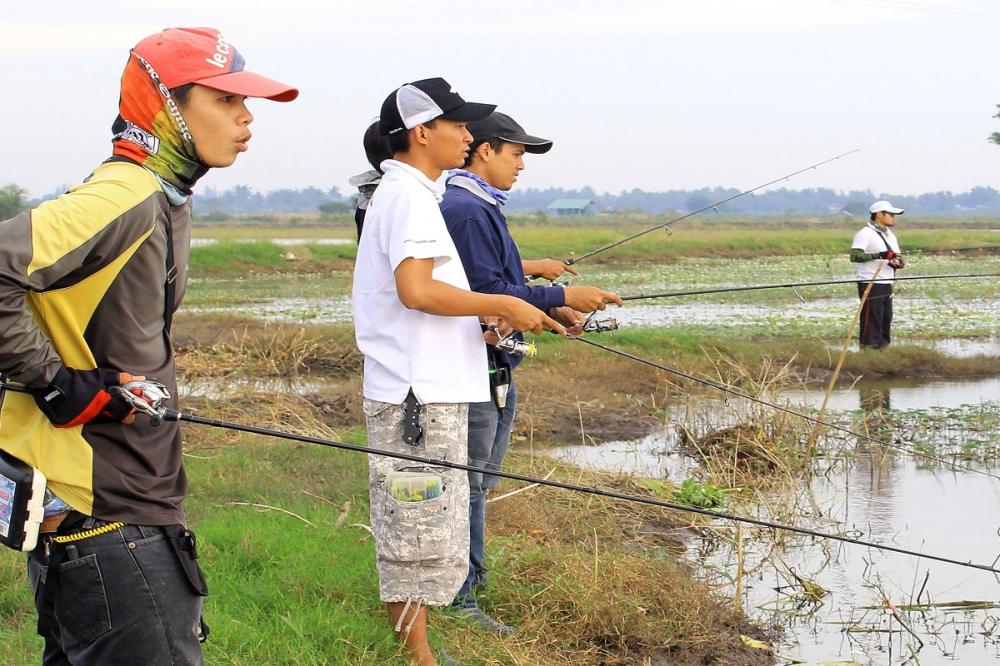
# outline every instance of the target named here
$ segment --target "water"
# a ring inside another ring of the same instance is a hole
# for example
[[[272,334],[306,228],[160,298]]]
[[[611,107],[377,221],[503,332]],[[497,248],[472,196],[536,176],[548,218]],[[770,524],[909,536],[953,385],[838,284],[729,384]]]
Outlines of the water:
[[[263,321],[283,323],[294,322],[306,322],[316,324],[349,324],[352,320],[352,304],[349,295],[337,298],[280,298],[267,300],[257,303],[245,303],[237,305],[186,306],[185,311],[190,313],[240,315]]]
[[[934,341],[931,346],[938,351],[948,356],[959,357],[989,356],[993,357],[1000,356],[1000,338],[995,335],[980,339],[948,338]]]
[[[615,317],[622,328],[707,326],[732,332],[744,331],[755,334],[839,337],[844,336],[857,308],[857,302],[845,298],[810,301],[806,304],[683,303],[676,300],[641,305],[631,304],[621,308],[612,305],[600,317]],[[930,344],[913,336],[948,336],[950,342],[939,347],[947,354],[949,348],[958,350],[954,355],[977,355],[974,349],[988,355],[1000,355],[1000,343],[996,342],[1000,324],[1000,299],[965,299],[957,311],[942,308],[938,300],[924,298],[896,299],[893,338],[896,344]],[[352,321],[353,313],[350,296],[336,298],[281,298],[249,303],[241,301],[198,311],[224,313],[272,321],[310,321],[316,323],[344,323]],[[958,342],[957,335],[967,336],[972,341]]]
[[[917,410],[931,407],[955,408],[1000,400],[1000,376],[969,380],[941,380],[887,379],[861,380],[851,387],[834,388],[826,409],[836,411],[849,411],[858,410],[874,402],[879,403],[881,408],[887,410]],[[822,404],[825,393],[825,387],[813,387],[805,390],[786,391],[781,396],[793,404],[806,405],[818,409]]]
[[[813,664],[852,660],[865,665],[892,666],[905,663],[929,666],[955,663],[1000,664],[1000,609],[972,610],[927,607],[921,612],[901,612],[901,617],[925,644],[922,648],[884,609],[883,592],[896,606],[918,601],[925,604],[980,600],[1000,605],[1000,579],[987,572],[826,540],[820,540],[781,533],[782,544],[774,546],[771,533],[744,526],[744,570],[754,572],[743,579],[742,602],[749,614],[765,624],[785,627],[784,635],[773,644],[778,654]],[[860,539],[990,566],[1000,555],[1000,481],[988,475],[919,462],[909,457],[884,457],[860,453],[849,463],[837,462],[797,494],[768,497],[754,507],[741,507],[737,512],[832,533],[846,533]],[[916,414],[937,410],[972,413],[1000,402],[1000,378],[960,382],[870,382],[834,391],[829,407],[831,419],[852,410],[881,408],[881,423],[902,423]],[[680,482],[698,472],[693,461],[676,453],[678,438],[671,426],[636,441],[554,448],[553,456],[587,467],[625,470],[641,476]],[[737,554],[732,540],[714,539],[692,543],[688,556],[698,561],[706,577],[732,594]],[[713,400],[697,400],[668,409],[669,418],[697,431],[738,423],[743,408],[734,398],[728,406]],[[790,570],[830,591],[818,604],[806,603],[794,595],[798,586]],[[783,394],[798,408],[819,407],[822,389]],[[995,476],[998,468],[963,461],[962,465]],[[787,514],[772,517],[767,507],[795,507]],[[996,429],[991,425],[986,437],[996,446]],[[944,432],[931,431],[928,436],[945,441]],[[723,533],[735,534],[730,524],[719,524]],[[966,420],[970,429],[983,425],[979,420]],[[919,660],[907,661],[913,648]]]

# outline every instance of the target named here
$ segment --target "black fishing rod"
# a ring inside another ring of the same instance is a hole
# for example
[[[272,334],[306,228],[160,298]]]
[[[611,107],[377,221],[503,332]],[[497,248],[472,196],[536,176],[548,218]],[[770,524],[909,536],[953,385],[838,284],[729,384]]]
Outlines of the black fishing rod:
[[[736,287],[725,287],[697,290],[643,294],[622,297],[622,301],[665,298],[711,294],[785,288],[792,288],[844,284],[857,284],[859,279],[842,279],[838,280],[789,283],[759,285]],[[965,274],[943,275],[912,276],[888,278],[880,278],[875,282],[891,281],[956,279],[979,278],[1000,277],[1000,273],[992,273],[988,274]]]
[[[857,539],[733,514],[712,511],[698,507],[651,498],[556,481],[500,470],[489,470],[488,474],[513,480],[658,507],[684,512],[699,514],[715,518],[826,539],[834,540],[872,548],[1000,574],[1000,570],[988,565],[958,560]],[[377,449],[309,436],[203,417],[160,407],[157,411],[165,421],[180,421],[334,448],[409,461],[433,467],[442,467],[471,472],[483,472],[482,468],[454,462]]]
[[[590,345],[634,361],[689,380],[788,414],[820,426],[854,436],[872,443],[888,447],[930,461],[950,466],[954,471],[963,471],[981,475],[1000,480],[1000,476],[985,471],[959,465],[953,462],[913,449],[908,448],[885,440],[881,440],[836,424],[820,420],[798,411],[768,402],[740,390],[689,374],[612,347],[601,344],[580,336],[567,335],[568,338]]]
[[[574,258],[565,259],[563,263],[567,266],[571,266],[583,260],[660,229],[665,229],[678,222],[709,210],[715,209],[721,205],[750,194],[774,184],[791,178],[806,171],[815,169],[830,162],[838,160],[843,157],[859,151],[861,149],[855,149],[822,161],[740,193],[731,196],[671,220],[665,223],[657,225],[638,233]]]
[[[1000,570],[988,565],[965,561],[929,554],[844,536],[727,513],[713,511],[699,507],[645,497],[525,475],[497,469],[487,471],[492,475],[513,480],[587,494],[701,515],[819,538],[844,542],[861,546],[1000,574]],[[136,406],[149,416],[154,427],[165,421],[185,422],[269,437],[323,446],[354,452],[393,458],[422,464],[432,467],[442,467],[469,472],[483,472],[482,468],[460,463],[373,448],[305,435],[199,416],[145,402],[134,402]],[[1,382],[0,389],[28,392],[25,387]]]

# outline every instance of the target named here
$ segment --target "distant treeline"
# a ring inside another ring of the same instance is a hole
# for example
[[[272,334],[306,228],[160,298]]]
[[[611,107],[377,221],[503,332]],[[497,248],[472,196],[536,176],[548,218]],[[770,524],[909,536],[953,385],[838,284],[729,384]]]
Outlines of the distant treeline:
[[[905,195],[867,191],[841,191],[825,188],[798,190],[780,188],[745,196],[719,207],[720,212],[768,215],[779,214],[841,214],[866,215],[870,204],[876,200],[884,198],[914,214],[931,215],[1000,214],[1000,192],[990,187],[976,187],[965,193],[937,192],[915,195]],[[703,188],[696,190],[671,190],[660,192],[648,192],[636,189],[618,194],[598,194],[590,187],[574,190],[560,188],[513,190],[507,208],[521,212],[542,211],[555,199],[588,199],[596,202],[598,211],[663,213],[669,211],[686,212],[700,209],[737,194],[742,191],[734,188]]]
[[[841,191],[825,188],[794,190],[783,188],[770,190],[741,198],[719,207],[719,212],[767,215],[835,215],[839,214],[866,215],[868,207],[875,200],[884,198],[916,215],[1000,215],[1000,192],[990,187],[976,187],[958,194],[948,191],[911,195],[865,191]],[[616,194],[598,193],[591,187],[578,189],[514,189],[507,205],[507,211],[523,213],[552,213],[546,209],[555,199],[579,199],[595,201],[597,212],[638,212],[651,213],[684,212],[700,209],[739,193],[735,188],[710,188],[648,192],[637,189]],[[277,213],[304,213],[308,212],[339,213],[353,210],[355,193],[342,194],[337,187],[321,188],[280,189],[262,193],[243,185],[222,191],[209,187],[197,192],[194,202],[198,217],[270,212]],[[33,205],[42,200],[59,195],[55,194],[25,203]]]
[[[326,212],[340,212],[352,210],[351,202],[341,194],[336,186],[325,190],[313,187],[308,187],[301,189],[278,189],[263,193],[257,192],[246,186],[237,186],[221,192],[214,188],[209,187],[196,193],[194,197],[194,206],[199,216],[267,212],[283,213],[312,212],[320,211],[323,206]]]

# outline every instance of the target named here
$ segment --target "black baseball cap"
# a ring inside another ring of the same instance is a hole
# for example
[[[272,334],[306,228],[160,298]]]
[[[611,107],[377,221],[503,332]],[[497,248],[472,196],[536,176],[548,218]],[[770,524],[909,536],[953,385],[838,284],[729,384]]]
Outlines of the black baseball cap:
[[[495,111],[486,118],[468,123],[467,128],[472,135],[474,144],[491,139],[499,139],[506,142],[524,144],[526,153],[541,154],[548,152],[552,148],[553,142],[549,140],[527,134],[521,126],[508,115]]]
[[[438,118],[463,122],[479,120],[487,117],[495,109],[496,105],[471,102],[467,102],[457,93],[453,91],[451,86],[445,79],[437,77],[417,81],[403,85],[391,93],[383,103],[380,115],[380,133],[388,136]]]

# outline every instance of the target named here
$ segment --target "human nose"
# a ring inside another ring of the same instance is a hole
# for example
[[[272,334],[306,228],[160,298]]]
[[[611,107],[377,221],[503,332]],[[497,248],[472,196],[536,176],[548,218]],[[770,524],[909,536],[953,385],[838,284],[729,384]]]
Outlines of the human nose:
[[[252,114],[244,101],[240,106],[240,110],[238,116],[238,123],[242,125],[248,125],[253,122],[254,118]]]
[[[473,138],[471,134],[468,130],[463,128],[463,143],[471,145]]]

